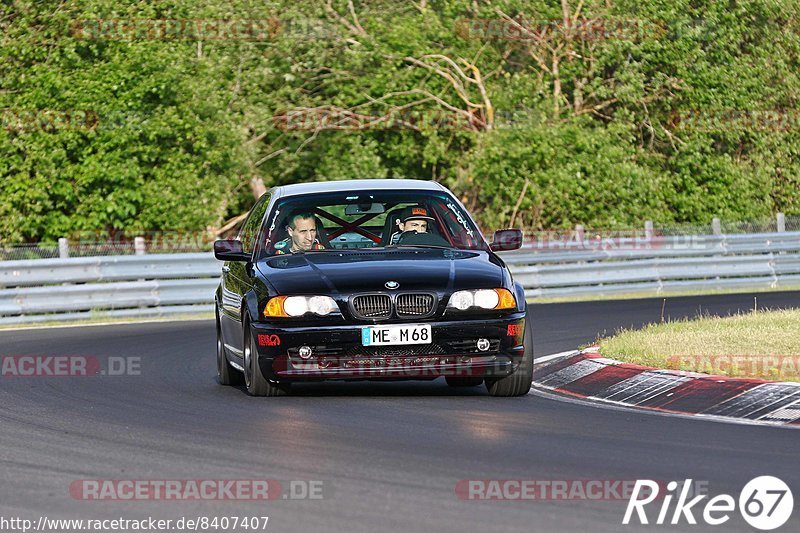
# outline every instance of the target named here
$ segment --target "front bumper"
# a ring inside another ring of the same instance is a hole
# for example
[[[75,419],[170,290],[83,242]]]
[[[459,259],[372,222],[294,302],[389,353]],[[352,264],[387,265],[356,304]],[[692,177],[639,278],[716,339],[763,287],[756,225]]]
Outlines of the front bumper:
[[[362,379],[430,379],[442,376],[475,377],[503,377],[515,371],[524,353],[524,313],[515,313],[501,318],[440,321],[420,321],[419,324],[429,324],[432,329],[432,344],[365,347],[361,344],[362,328],[374,324],[312,327],[288,327],[281,325],[258,323],[252,324],[254,345],[257,349],[260,368],[265,378],[276,381],[315,381],[329,379],[357,380]],[[311,357],[302,358],[298,353],[301,346],[312,347]],[[489,339],[489,348],[481,351],[477,346],[477,339]]]

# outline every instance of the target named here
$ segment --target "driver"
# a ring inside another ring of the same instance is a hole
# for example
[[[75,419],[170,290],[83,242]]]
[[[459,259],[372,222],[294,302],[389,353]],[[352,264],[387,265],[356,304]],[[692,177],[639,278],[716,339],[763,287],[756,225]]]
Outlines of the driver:
[[[402,211],[399,220],[397,221],[398,231],[392,234],[390,241],[391,244],[397,244],[403,232],[410,231],[414,231],[417,233],[427,233],[428,227],[428,221],[434,221],[434,218],[430,216],[428,209],[418,206],[414,207],[408,207]]]
[[[303,252],[311,250],[324,250],[325,248],[317,239],[317,233],[316,220],[313,214],[307,212],[296,214],[290,217],[286,227],[289,237],[279,242],[275,243],[275,254],[281,254]]]

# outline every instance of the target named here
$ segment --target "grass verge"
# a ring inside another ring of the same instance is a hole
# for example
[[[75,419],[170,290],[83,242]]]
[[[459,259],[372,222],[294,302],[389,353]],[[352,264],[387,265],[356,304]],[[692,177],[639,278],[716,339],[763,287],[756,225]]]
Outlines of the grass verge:
[[[690,371],[733,377],[741,377],[800,382],[800,310],[784,310],[780,311],[761,311],[726,317],[709,316],[691,320],[683,320],[649,325],[639,330],[622,330],[613,336],[599,340],[600,352],[603,356],[631,363],[659,368]]]

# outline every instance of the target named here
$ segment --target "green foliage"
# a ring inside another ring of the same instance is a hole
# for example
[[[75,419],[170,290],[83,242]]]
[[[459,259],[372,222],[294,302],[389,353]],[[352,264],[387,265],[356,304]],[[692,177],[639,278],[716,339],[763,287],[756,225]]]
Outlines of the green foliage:
[[[731,219],[761,219],[777,212],[800,215],[800,37],[800,5],[794,0],[607,0],[568,1],[571,14],[605,21],[637,19],[651,31],[635,38],[580,38],[562,29],[544,35],[544,41],[500,38],[494,25],[489,39],[464,34],[464,29],[482,27],[473,21],[514,17],[535,28],[555,28],[563,13],[561,1],[378,0],[349,2],[275,2],[170,0],[153,4],[139,1],[83,0],[59,4],[28,0],[13,0],[0,6],[0,110],[0,242],[51,240],[84,231],[198,230],[218,226],[252,206],[251,184],[260,180],[267,186],[305,181],[387,177],[435,179],[454,189],[488,230],[511,223],[536,228],[585,226],[613,228],[638,226],[646,217],[660,223],[707,222],[713,215]],[[279,32],[261,41],[210,39],[82,38],[74,29],[85,19],[270,19],[280,20]],[[722,121],[704,129],[685,120],[693,116],[723,116],[726,111],[778,110],[793,119],[786,129],[767,122],[755,126]],[[342,129],[287,128],[274,117],[297,109],[314,110],[309,117],[350,117]],[[416,127],[397,121],[415,116]],[[62,124],[48,123],[48,116],[61,116]]]

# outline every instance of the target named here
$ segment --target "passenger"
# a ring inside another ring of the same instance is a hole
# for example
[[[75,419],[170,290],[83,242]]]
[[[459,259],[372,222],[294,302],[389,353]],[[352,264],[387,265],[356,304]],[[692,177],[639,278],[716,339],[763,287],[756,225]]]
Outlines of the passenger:
[[[316,220],[313,214],[305,212],[296,214],[289,218],[286,229],[288,233],[289,237],[275,244],[275,254],[282,254],[303,252],[311,250],[324,250],[325,248],[317,239],[317,233]]]
[[[392,234],[390,242],[392,245],[397,244],[403,232],[410,231],[414,231],[417,233],[427,233],[428,227],[428,221],[436,220],[430,216],[427,208],[416,206],[418,207],[409,207],[403,210],[397,223],[398,231]]]

